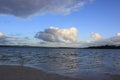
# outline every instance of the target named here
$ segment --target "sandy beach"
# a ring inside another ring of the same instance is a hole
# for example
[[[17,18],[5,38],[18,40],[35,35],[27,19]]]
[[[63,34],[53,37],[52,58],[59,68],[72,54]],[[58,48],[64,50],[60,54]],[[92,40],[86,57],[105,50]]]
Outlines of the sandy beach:
[[[67,76],[62,76],[57,74],[53,74],[47,73],[37,69],[29,67],[15,66],[7,66],[4,65],[0,66],[0,80],[85,80],[83,79],[75,78],[65,77]],[[117,75],[110,75],[112,74],[108,75],[111,77],[111,80],[120,80],[120,75],[115,74]]]
[[[49,74],[39,70],[32,68],[28,67],[16,66],[0,66],[0,80],[82,80],[80,79],[71,78],[63,76],[62,76],[55,74]]]

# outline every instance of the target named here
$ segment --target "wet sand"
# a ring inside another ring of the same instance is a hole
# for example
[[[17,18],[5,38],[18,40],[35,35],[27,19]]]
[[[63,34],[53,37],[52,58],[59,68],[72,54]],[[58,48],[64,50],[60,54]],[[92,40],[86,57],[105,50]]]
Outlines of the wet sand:
[[[80,80],[82,79],[77,79],[63,76],[55,74],[52,74],[46,73],[42,71],[32,68],[28,67],[16,66],[0,66],[0,80]]]
[[[120,75],[116,74],[117,75],[111,75],[112,80],[120,80]]]
[[[65,77],[67,76],[62,76],[57,74],[53,74],[47,73],[37,69],[28,67],[16,66],[8,66],[2,65],[4,66],[0,66],[0,80],[87,80],[85,79],[75,78]],[[108,74],[108,75],[110,78],[110,80],[120,80],[120,75],[116,74]],[[92,79],[86,79],[89,80],[94,80]],[[95,80],[97,80],[96,78]]]

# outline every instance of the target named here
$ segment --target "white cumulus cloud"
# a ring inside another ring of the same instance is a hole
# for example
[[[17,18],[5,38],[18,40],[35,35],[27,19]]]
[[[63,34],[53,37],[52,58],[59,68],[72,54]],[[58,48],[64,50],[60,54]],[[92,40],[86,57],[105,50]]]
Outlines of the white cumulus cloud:
[[[4,35],[4,34],[0,32],[0,37],[1,39]]]
[[[120,36],[120,32],[116,34],[118,35],[116,36]]]
[[[96,40],[101,40],[102,38],[102,36],[98,33],[92,33],[91,37]]]
[[[38,32],[35,36],[37,38],[45,41],[52,42],[62,42],[67,43],[76,42],[78,38],[77,31],[77,29],[73,27],[68,29],[62,29],[53,27],[49,27],[51,28],[48,28],[43,31]]]

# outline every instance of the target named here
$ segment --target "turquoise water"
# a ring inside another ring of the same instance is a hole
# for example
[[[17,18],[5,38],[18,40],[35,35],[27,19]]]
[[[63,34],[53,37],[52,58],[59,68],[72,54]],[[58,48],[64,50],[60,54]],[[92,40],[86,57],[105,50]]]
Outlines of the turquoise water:
[[[79,77],[84,79],[89,80],[89,78],[93,78],[93,80],[97,78],[99,78],[96,80],[111,80],[109,76],[109,74],[120,74],[120,50],[118,49],[54,49],[36,48],[16,48],[11,47],[7,48],[0,48],[0,65],[13,65],[28,66],[43,70],[50,73],[56,73],[62,75],[74,77]]]

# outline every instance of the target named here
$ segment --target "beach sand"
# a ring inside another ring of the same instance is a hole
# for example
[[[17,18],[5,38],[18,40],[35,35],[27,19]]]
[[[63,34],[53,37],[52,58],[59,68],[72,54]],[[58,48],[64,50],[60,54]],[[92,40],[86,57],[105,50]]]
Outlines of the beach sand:
[[[0,66],[0,80],[80,80],[82,79],[77,79],[63,76],[55,74],[51,74],[43,72],[43,71],[28,67],[16,66]]]
[[[113,80],[120,80],[120,75],[116,74],[117,75],[113,74],[115,75],[110,75],[112,79]]]
[[[68,77],[59,75],[57,74],[53,74],[47,73],[43,71],[33,68],[29,67],[15,66],[7,66],[4,65],[0,66],[0,80],[85,80],[85,79],[73,78]],[[107,74],[109,75],[111,79],[109,80],[120,80],[120,75],[116,74],[117,75],[113,74]],[[94,80],[92,79],[87,79],[88,80]],[[96,78],[95,80],[97,80]]]

